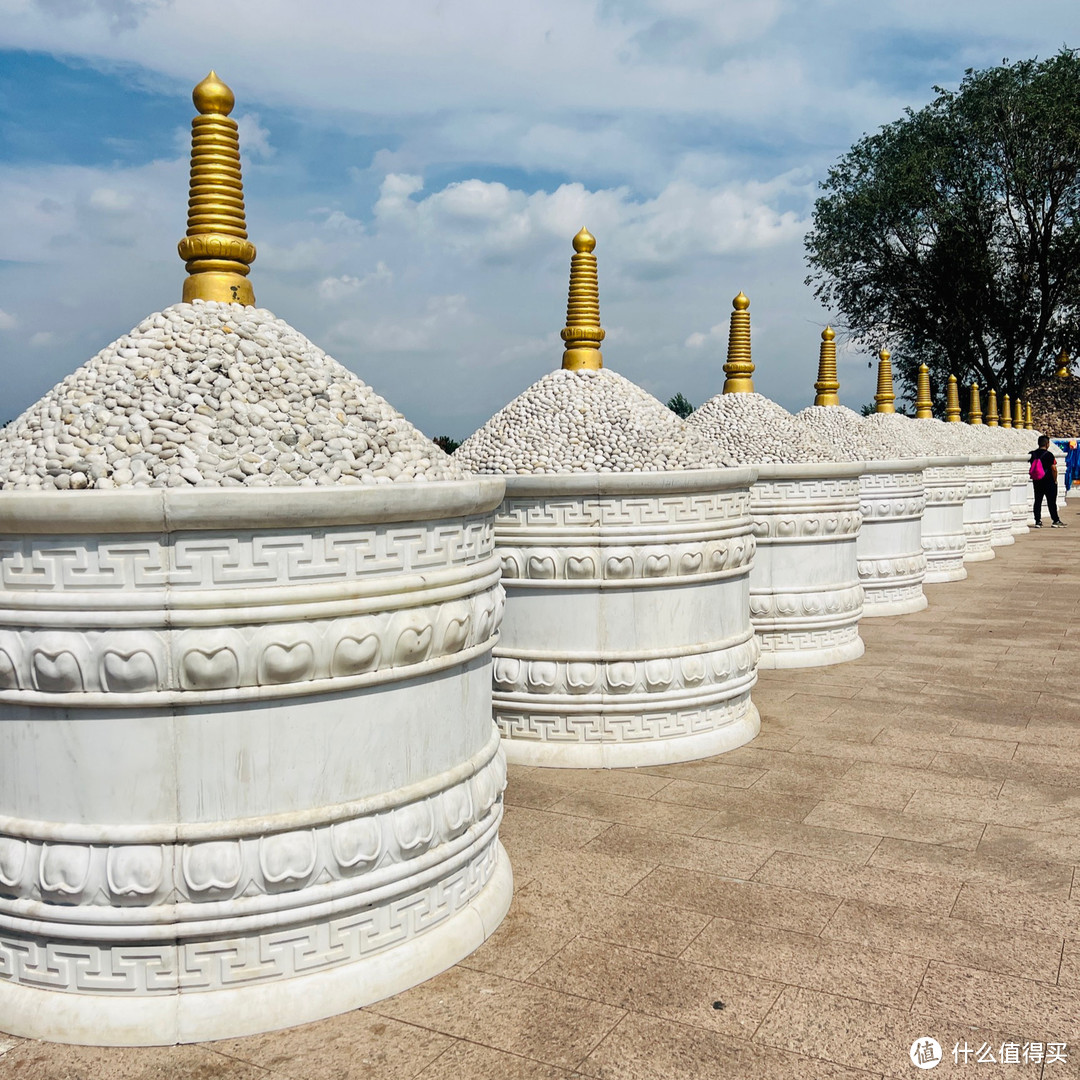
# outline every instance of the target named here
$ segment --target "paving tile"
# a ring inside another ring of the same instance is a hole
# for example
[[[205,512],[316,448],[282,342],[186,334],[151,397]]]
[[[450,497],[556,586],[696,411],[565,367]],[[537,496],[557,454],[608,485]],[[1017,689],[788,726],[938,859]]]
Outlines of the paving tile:
[[[1065,940],[1058,980],[1059,985],[1071,987],[1080,988],[1080,941],[1076,937]]]
[[[663,775],[640,769],[572,769],[510,766],[509,775],[519,771],[544,783],[573,790],[587,790],[631,797],[648,798],[662,788],[667,782]]]
[[[777,851],[756,873],[753,880],[840,898],[887,904],[944,915],[951,911],[961,888],[959,881],[924,873],[908,873],[872,865],[854,865],[792,853]]]
[[[778,770],[770,770],[750,789],[750,793],[785,795],[818,802],[824,800],[852,803],[856,805],[875,806],[889,809],[902,810],[910,798],[910,792],[877,784],[860,783],[841,778],[799,775]]]
[[[535,848],[555,847],[565,849],[581,848],[609,827],[607,822],[593,820],[588,817],[549,813],[518,806],[507,806],[500,829],[500,836],[504,843],[509,845],[519,843]]]
[[[655,905],[669,906],[709,916],[721,916],[809,934],[819,933],[839,904],[838,898],[765,883],[734,880],[683,868],[658,867],[631,890],[631,896]],[[662,920],[653,908],[658,921]]]
[[[1003,929],[950,916],[931,915],[902,908],[845,899],[822,932],[823,937],[930,959],[936,959],[1051,983],[1056,981],[1061,955],[1062,939],[1060,935],[1034,933],[1013,928]]]
[[[416,1076],[415,1080],[529,1080],[570,1080],[581,1075],[576,1072],[571,1072],[524,1057],[468,1042],[456,1042],[429,1066]],[[344,1073],[341,1080],[348,1080]]]
[[[818,1058],[803,1057],[757,1043],[744,1041],[670,1021],[633,1013],[617,1026],[580,1066],[582,1074],[602,1080],[773,1080],[869,1080],[880,1075],[838,1066]]]
[[[707,924],[712,912],[697,912],[687,908],[658,913],[654,904],[635,889],[627,896],[616,896],[582,888],[577,881],[570,879],[562,881],[533,882],[516,892],[510,915],[516,915],[522,927],[545,925],[557,930],[563,945],[576,933],[642,950],[673,956],[678,956]]]
[[[946,818],[1029,829],[1036,829],[1056,834],[1080,836],[1080,793],[1052,802],[1030,798],[1019,800],[1012,798],[1005,792],[996,797],[984,798],[925,791],[914,793],[904,812],[919,817]],[[1063,793],[1074,789],[1058,788]]]
[[[956,775],[950,772],[939,771],[932,765],[928,768],[909,768],[858,762],[853,764],[844,779],[849,782],[864,784],[906,792],[909,796],[917,790],[929,790],[975,796],[991,796],[997,794],[1003,782],[1000,777],[988,777],[973,775]]]
[[[663,766],[648,767],[647,772],[665,780],[680,779],[729,787],[742,788],[750,786],[762,776],[765,771],[761,768],[739,766],[727,760],[729,755],[721,757]]]
[[[683,959],[813,989],[832,990],[841,985],[850,996],[905,1008],[909,1007],[926,969],[926,960],[904,955],[746,923],[717,918],[708,925],[683,954]]]
[[[716,785],[680,780],[675,780],[652,798],[651,803],[674,803],[716,811],[749,812],[763,816],[799,822],[816,804],[816,798],[769,793],[756,785],[747,789],[722,788]],[[705,823],[704,816],[698,827]],[[653,827],[663,827],[658,824]]]
[[[801,988],[786,988],[755,1036],[758,1042],[800,1054],[815,1054],[844,1065],[894,1077],[915,1076],[910,1056],[912,1044],[930,1035],[942,1046],[940,1063],[931,1070],[934,1077],[950,1076],[1004,1077],[1028,1080],[1039,1080],[1041,1065],[1033,1063],[1022,1067],[982,1064],[977,1067],[953,1063],[952,1048],[958,1043],[980,1046],[986,1041],[995,1048],[1014,1037],[954,1021],[927,1020],[915,1017],[910,1011]]]
[[[508,770],[507,786],[504,792],[504,802],[506,806],[514,806],[532,809],[543,810],[548,808],[572,790],[562,785],[551,784],[534,775],[537,770],[527,773],[523,770],[512,767]]]
[[[532,882],[555,882],[574,881],[583,890],[589,889],[617,895],[625,894],[653,868],[655,862],[609,855],[595,850],[563,850],[531,846],[526,843],[511,842],[506,844],[514,876],[515,891]]]
[[[779,983],[635,950],[578,937],[530,977],[529,981],[563,993],[598,1001],[618,1008],[668,1019],[703,1029],[749,1039],[783,988]]]
[[[912,750],[967,754],[972,756],[997,758],[1008,760],[1014,755],[1018,743],[999,739],[975,738],[904,729],[900,727],[889,727],[878,738],[875,745],[908,748]],[[908,762],[915,768],[930,762]]]
[[[635,798],[595,791],[581,790],[570,793],[549,808],[554,813],[563,813],[598,821],[618,823],[692,835],[713,816],[711,810],[692,805],[681,805],[679,800],[661,801],[663,796],[677,780],[663,788],[654,799]]]
[[[1080,938],[1080,903],[1057,895],[1044,895],[1032,889],[994,885],[985,881],[968,881],[963,884],[951,913],[953,917],[1000,927],[1016,928],[1063,937],[1069,934]]]
[[[1007,761],[963,755],[939,754],[935,755],[932,767],[934,771],[964,778],[981,778],[1002,781],[1009,779],[1070,787],[1076,786],[1077,771],[1067,765],[1055,765],[1051,760],[1029,761],[1017,755]]]
[[[978,850],[1000,857],[1044,858],[1062,862],[1080,863],[1080,836],[1049,833],[1045,830],[1018,828],[996,825],[986,825]]]
[[[25,1040],[0,1057],[0,1077],[12,1080],[274,1080],[274,1076],[258,1066],[217,1053],[205,1046],[183,1046],[140,1048],[105,1048],[43,1043],[35,1040]],[[369,1074],[357,1073],[357,1077],[378,1077],[390,1075],[373,1072]]]
[[[368,1007],[371,1012],[570,1070],[583,1059],[624,1015],[622,1010],[591,1001],[571,997],[545,988],[457,967],[389,1000]]]
[[[346,1075],[380,1080],[391,1080],[403,1076],[413,1076],[453,1045],[450,1038],[424,1028],[392,1020],[365,1010],[360,1010],[294,1028],[240,1039],[210,1043],[208,1047],[220,1054],[256,1065],[271,1072],[272,1076],[300,1080],[339,1080]]]
[[[858,807],[843,803],[821,802],[805,819],[805,825],[818,825],[839,830],[849,830],[854,833],[931,843],[974,850],[978,845],[984,830],[984,825],[968,822],[918,818],[898,811],[865,807]]]
[[[819,804],[807,817],[806,824],[757,816],[751,813],[722,811],[713,816],[699,831],[698,835],[761,848],[767,851],[784,850],[830,858],[848,862],[865,863],[875,848],[879,837],[828,827],[828,823],[815,821],[823,804]]]
[[[1057,1041],[1076,1042],[1080,1034],[1080,990],[1067,987],[1060,987],[932,960],[913,1007],[915,1015],[926,1013],[949,1016],[971,1023],[1019,1033],[1027,1041]]]
[[[901,746],[875,743],[863,743],[838,739],[827,739],[809,735],[800,741],[795,752],[811,755],[842,759],[851,762],[872,762],[916,768],[929,766],[933,756],[933,751]]]
[[[587,848],[588,853],[605,854],[632,860],[652,868],[659,865],[682,867],[737,878],[748,879],[764,863],[768,853],[759,848],[700,837],[689,837],[645,829],[637,829],[619,825],[613,825]]]
[[[870,858],[871,864],[914,873],[929,873],[965,881],[980,881],[998,885],[1006,883],[1052,895],[1067,897],[1072,883],[1072,866],[1041,858],[996,856],[981,849],[972,852],[949,846],[885,837]]]
[[[800,775],[841,777],[847,770],[850,764],[842,759],[819,756],[813,757],[795,753],[764,750],[757,750],[752,743],[728,752],[725,756],[726,763],[764,770],[772,770],[779,769]]]

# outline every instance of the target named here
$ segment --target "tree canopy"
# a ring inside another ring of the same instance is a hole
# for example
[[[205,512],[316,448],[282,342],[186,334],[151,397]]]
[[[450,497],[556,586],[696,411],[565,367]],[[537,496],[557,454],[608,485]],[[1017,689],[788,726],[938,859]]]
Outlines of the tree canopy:
[[[679,391],[667,401],[667,407],[677,414],[681,418],[685,419],[694,411],[694,407],[690,401]]]
[[[1080,337],[1080,54],[1067,48],[1047,60],[1025,60],[982,71],[968,70],[956,92],[935,87],[936,98],[928,105],[860,139],[826,175],[806,240],[810,284],[824,304],[840,314],[852,341],[872,348],[889,347],[907,397],[912,398],[918,364],[929,365],[936,397],[943,401],[948,373],[1014,397],[1053,371],[1058,350],[1076,351]]]

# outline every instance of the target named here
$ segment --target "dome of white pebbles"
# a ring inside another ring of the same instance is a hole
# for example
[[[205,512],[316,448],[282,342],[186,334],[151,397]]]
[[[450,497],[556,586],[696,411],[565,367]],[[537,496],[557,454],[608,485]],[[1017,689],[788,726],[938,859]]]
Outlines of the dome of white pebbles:
[[[810,406],[796,414],[796,420],[811,431],[823,442],[832,448],[837,460],[857,461],[862,460],[895,460],[919,455],[908,446],[908,441],[891,437],[891,432],[879,424],[868,423],[867,418],[844,406]]]
[[[800,463],[838,460],[831,447],[802,425],[784,408],[761,394],[740,392],[715,395],[688,417],[688,422],[720,447],[725,457],[741,464]]]
[[[454,457],[464,467],[478,473],[526,474],[613,473],[717,468],[733,464],[732,459],[652,395],[610,369],[556,370],[548,373],[497,413],[455,451]]]
[[[146,319],[72,373],[0,433],[0,487],[7,489],[56,489],[209,486],[311,486],[461,479],[463,470],[360,379],[268,310],[224,303],[198,301],[174,305]]]

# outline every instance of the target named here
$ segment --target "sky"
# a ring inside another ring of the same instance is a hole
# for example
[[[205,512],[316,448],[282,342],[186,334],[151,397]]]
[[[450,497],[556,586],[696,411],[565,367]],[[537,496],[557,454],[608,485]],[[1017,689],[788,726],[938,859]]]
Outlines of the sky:
[[[1075,0],[650,0],[231,0],[0,0],[0,422],[10,420],[81,363],[153,312],[179,301],[184,272],[175,247],[185,230],[192,88],[212,67],[236,94],[250,238],[259,251],[251,276],[257,299],[367,381],[427,434],[463,438],[539,377],[560,365],[571,239],[583,224],[596,236],[605,364],[665,400],[680,391],[696,405],[721,390],[731,301],[740,290],[750,296],[756,388],[794,411],[812,403],[821,330],[838,326],[841,403],[857,408],[874,394],[873,358],[846,343],[841,320],[819,304],[808,285],[803,243],[821,178],[855,140],[932,99],[935,85],[956,87],[966,71],[1080,45]]]

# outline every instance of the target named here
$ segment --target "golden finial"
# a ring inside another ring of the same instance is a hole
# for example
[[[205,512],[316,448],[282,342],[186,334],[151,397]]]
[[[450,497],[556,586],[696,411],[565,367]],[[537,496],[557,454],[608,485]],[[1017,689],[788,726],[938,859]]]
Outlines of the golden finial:
[[[1070,359],[1068,354],[1063,347],[1059,353],[1057,359],[1058,366],[1056,372],[1056,376],[1061,379],[1068,379],[1070,376]]]
[[[959,423],[961,420],[961,411],[959,401],[957,380],[955,376],[950,374],[947,383],[947,392],[945,416],[946,421]]]
[[[917,385],[916,418],[933,418],[932,401],[929,378],[929,370],[926,364],[921,364],[918,369]]]
[[[818,380],[815,384],[816,393],[814,406],[839,406],[838,390],[839,386],[837,371],[835,332],[828,325],[821,335],[822,340],[819,353]]]
[[[892,370],[890,360],[890,352],[883,348],[879,353],[879,365],[878,370],[877,393],[875,394],[876,412],[881,413],[895,413],[895,397]]]
[[[1029,430],[1034,430],[1033,411],[1031,403],[1027,402],[1025,405],[1025,428]]]
[[[186,236],[179,242],[178,250],[189,274],[183,286],[183,301],[204,300],[236,303],[251,306],[255,303],[253,289],[246,276],[256,256],[255,246],[247,239],[237,124],[229,116],[235,101],[232,91],[212,72],[194,88],[192,98],[199,115],[193,119],[188,224]]]
[[[732,300],[733,308],[730,321],[727,361],[723,367],[726,377],[722,393],[753,393],[754,389],[752,376],[755,368],[751,358],[751,343],[749,306],[750,300],[741,292]]]
[[[972,425],[983,425],[979,387],[977,383],[972,383],[970,390],[968,417],[968,423]]]
[[[996,392],[992,387],[988,392],[988,402],[985,417],[985,424],[990,427],[995,427],[999,426]]]
[[[600,369],[604,365],[599,347],[605,336],[605,331],[600,327],[597,264],[593,251],[597,242],[584,226],[573,239],[574,254],[571,260],[566,326],[561,333],[561,338],[566,343],[561,366],[567,370]]]
[[[1012,428],[1012,420],[1010,399],[1008,394],[1004,394],[1002,400],[1002,404],[1000,416],[1001,426],[1004,428]]]
[[[1014,429],[1022,429],[1024,425],[1023,403],[1021,398],[1017,396],[1014,406],[1013,425]]]

